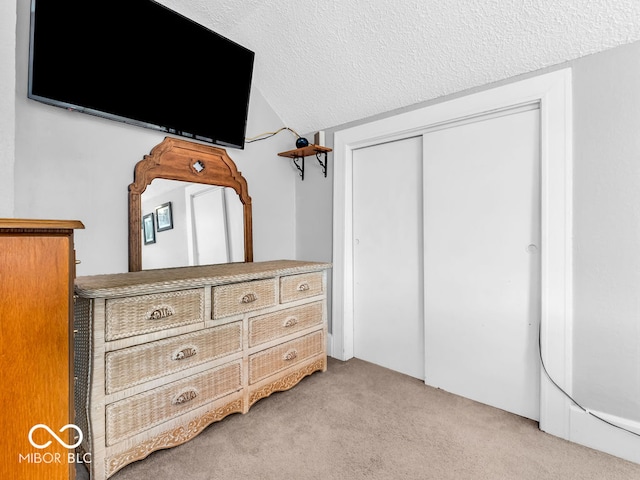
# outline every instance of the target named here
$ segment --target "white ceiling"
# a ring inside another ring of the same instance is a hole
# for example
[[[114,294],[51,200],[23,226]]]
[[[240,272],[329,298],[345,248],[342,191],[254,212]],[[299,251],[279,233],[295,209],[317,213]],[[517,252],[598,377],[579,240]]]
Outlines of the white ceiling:
[[[640,39],[640,0],[271,0],[158,0],[163,4],[255,52],[256,56],[252,89],[258,89],[287,126],[303,134],[346,123],[556,64]]]

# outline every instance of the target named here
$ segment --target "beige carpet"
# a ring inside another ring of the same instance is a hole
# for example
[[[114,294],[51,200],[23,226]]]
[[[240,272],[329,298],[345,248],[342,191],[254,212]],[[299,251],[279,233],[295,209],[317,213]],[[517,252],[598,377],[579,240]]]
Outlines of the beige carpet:
[[[525,479],[640,480],[640,465],[562,440],[539,431],[535,422],[426,386],[419,380],[355,359],[345,362],[330,359],[327,372],[313,374],[290,391],[278,393],[255,404],[247,415],[235,414],[207,428],[202,434],[182,446],[153,453],[146,459],[127,466],[113,476],[113,480],[152,479],[156,480],[183,479],[195,480],[224,479],[279,480],[436,479],[440,480]]]

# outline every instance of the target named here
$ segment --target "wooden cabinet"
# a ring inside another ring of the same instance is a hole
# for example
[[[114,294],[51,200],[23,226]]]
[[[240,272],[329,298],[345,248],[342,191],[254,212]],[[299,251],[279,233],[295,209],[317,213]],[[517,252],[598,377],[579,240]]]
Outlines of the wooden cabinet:
[[[131,462],[144,458],[155,450],[176,446],[196,436],[208,425],[232,413],[246,413],[255,402],[275,392],[291,388],[308,374],[326,370],[327,313],[326,308],[326,286],[329,264],[283,260],[278,261],[187,267],[85,277],[76,279],[76,398],[77,422],[88,434],[81,445],[82,451],[91,454],[91,480],[103,480]]]
[[[73,448],[68,448],[55,438],[50,431],[67,445],[73,445],[78,434],[74,428],[65,427],[73,423],[72,308],[73,279],[75,275],[75,259],[73,241],[74,229],[84,228],[79,221],[0,219],[0,348],[2,384],[2,459],[0,463],[0,478],[13,480],[62,479],[75,478],[75,453]]]

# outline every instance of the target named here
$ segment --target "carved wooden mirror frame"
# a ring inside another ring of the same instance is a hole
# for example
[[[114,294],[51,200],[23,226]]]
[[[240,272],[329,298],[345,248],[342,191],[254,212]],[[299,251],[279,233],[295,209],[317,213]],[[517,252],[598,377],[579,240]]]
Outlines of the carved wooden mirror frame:
[[[141,195],[153,179],[158,178],[230,187],[236,191],[243,205],[244,221],[244,246],[245,262],[253,262],[252,233],[252,209],[251,198],[248,194],[247,182],[232,160],[224,149],[168,137],[152,149],[149,154],[136,164],[134,174],[134,181],[129,187],[129,271],[133,272],[142,270],[142,218]]]

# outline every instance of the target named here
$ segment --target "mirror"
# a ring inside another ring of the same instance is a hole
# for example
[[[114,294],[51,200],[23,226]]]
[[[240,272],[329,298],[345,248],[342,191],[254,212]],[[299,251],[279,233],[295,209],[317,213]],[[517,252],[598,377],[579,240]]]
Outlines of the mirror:
[[[183,266],[244,262],[244,232],[243,205],[233,188],[157,178],[150,183],[142,195],[141,202],[142,219],[148,219],[148,226],[143,220],[142,270]]]
[[[134,173],[134,182],[129,185],[129,271],[139,271],[143,269],[240,261],[253,262],[251,199],[248,194],[246,181],[224,149],[167,137],[136,165]]]

